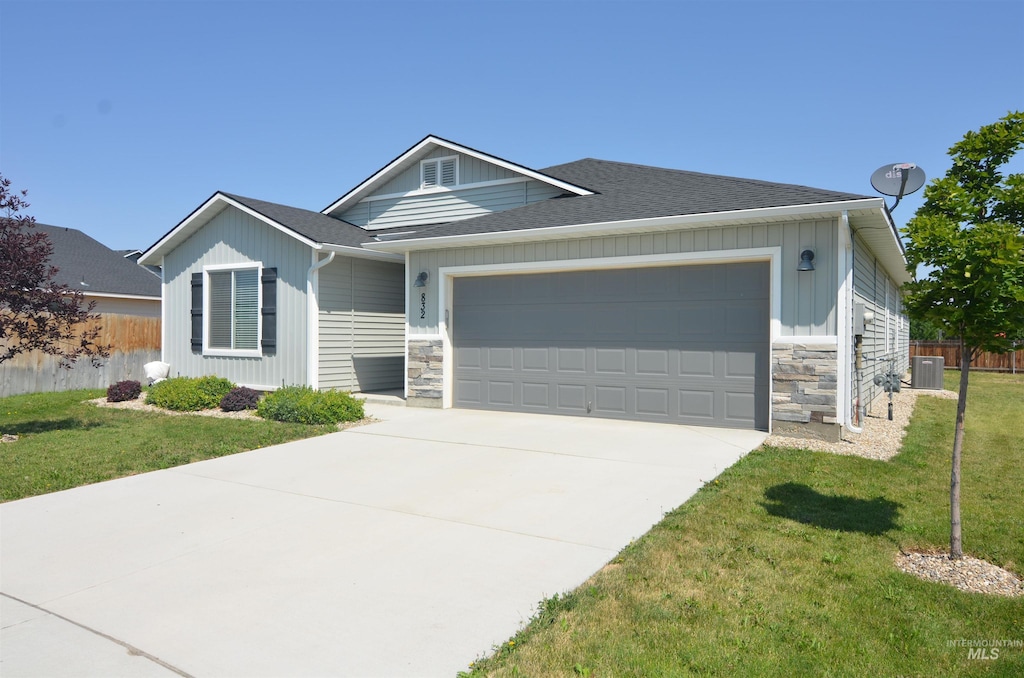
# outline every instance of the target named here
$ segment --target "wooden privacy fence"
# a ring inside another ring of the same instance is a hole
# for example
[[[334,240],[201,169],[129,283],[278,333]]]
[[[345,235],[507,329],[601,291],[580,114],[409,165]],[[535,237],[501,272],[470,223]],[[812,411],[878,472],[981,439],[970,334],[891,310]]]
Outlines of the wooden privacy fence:
[[[106,387],[121,380],[132,379],[145,382],[144,364],[160,359],[161,324],[159,318],[112,314],[104,314],[98,322],[102,329],[96,343],[112,345],[110,356],[101,367],[93,367],[88,359],[80,359],[71,369],[61,368],[59,357],[35,351],[19,355],[0,364],[0,397],[29,393]]]
[[[944,365],[946,369],[954,368],[959,369],[961,355],[959,341],[954,340],[944,341],[934,341],[910,340],[910,355],[911,359],[916,356],[940,356],[944,358]],[[972,364],[972,369],[1009,372],[1014,373],[1024,373],[1024,348],[1014,352],[1003,354],[982,353]]]

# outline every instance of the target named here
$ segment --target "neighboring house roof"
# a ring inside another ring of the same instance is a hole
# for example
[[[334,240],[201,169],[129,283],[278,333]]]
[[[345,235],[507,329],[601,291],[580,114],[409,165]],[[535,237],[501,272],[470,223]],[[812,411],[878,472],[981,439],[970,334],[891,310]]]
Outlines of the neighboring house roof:
[[[38,230],[46,233],[53,245],[53,251],[49,263],[59,269],[55,277],[56,282],[81,291],[89,295],[109,295],[135,297],[147,297],[159,300],[161,296],[161,280],[150,271],[125,258],[123,254],[109,248],[77,229],[40,224],[35,224]]]

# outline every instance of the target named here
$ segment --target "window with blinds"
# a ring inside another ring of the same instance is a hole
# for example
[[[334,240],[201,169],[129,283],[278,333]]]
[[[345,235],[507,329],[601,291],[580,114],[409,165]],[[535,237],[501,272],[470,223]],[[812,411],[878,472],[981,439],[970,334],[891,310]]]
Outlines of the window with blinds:
[[[209,272],[208,323],[208,347],[214,349],[239,350],[259,350],[259,277],[257,269],[239,269],[235,270]]]
[[[441,186],[456,186],[458,182],[458,156],[425,160],[421,162],[421,188],[433,188]]]

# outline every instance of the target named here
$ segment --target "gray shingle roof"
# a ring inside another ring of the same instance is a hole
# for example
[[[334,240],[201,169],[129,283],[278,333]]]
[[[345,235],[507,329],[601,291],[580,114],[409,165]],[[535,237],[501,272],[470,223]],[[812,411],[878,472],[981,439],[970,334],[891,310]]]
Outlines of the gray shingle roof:
[[[408,228],[410,239],[497,232],[752,209],[857,200],[866,196],[801,186],[593,159],[585,159],[540,170],[543,174],[594,191],[595,195],[583,196],[567,195],[503,211],[459,221]],[[371,231],[322,213],[227,193],[223,194],[314,242],[356,247],[375,241],[374,236],[391,233],[399,241],[402,228]]]
[[[595,195],[559,197],[504,211],[422,229],[413,237],[422,238],[520,230],[727,211],[801,205],[863,199],[867,196],[794,185],[660,168],[589,158],[540,170],[544,174],[595,191]]]
[[[373,239],[364,229],[339,219],[321,213],[227,193],[222,194],[267,217],[313,242],[357,247]]]
[[[89,293],[127,294],[149,296],[159,299],[161,295],[160,278],[121,254],[109,248],[77,229],[40,224],[36,224],[36,228],[46,233],[53,245],[50,264],[60,269],[55,277],[55,282]]]

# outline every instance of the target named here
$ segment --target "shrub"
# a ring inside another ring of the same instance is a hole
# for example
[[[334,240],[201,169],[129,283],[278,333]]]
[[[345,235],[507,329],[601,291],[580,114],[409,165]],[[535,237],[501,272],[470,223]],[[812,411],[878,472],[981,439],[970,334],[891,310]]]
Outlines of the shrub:
[[[131,380],[125,380],[109,386],[107,390],[107,402],[120,402],[134,400],[141,394],[141,385],[139,381]]]
[[[234,386],[228,379],[210,376],[198,378],[175,377],[155,384],[148,390],[146,402],[166,409],[178,411],[194,411],[217,408],[221,400]]]
[[[222,411],[229,412],[256,409],[259,401],[260,396],[259,392],[247,387],[235,387],[221,399],[219,406]]]
[[[316,391],[308,387],[300,386],[291,386],[282,388],[266,396],[257,406],[257,414],[263,418],[285,422],[311,424],[334,424],[347,421],[358,421],[364,417],[363,403],[346,392],[333,391]]]

